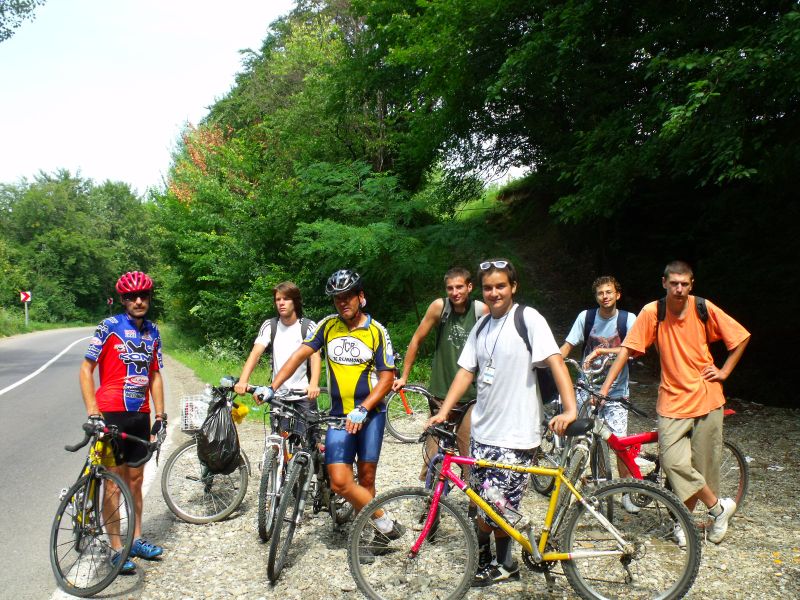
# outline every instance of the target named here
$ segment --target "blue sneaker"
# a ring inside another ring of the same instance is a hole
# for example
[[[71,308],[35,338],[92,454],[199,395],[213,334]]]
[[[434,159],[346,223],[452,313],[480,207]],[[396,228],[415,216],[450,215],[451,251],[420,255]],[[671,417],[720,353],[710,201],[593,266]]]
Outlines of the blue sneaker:
[[[133,542],[130,553],[130,556],[143,558],[147,560],[151,560],[163,554],[163,548],[148,542],[142,538],[138,538]]]
[[[120,571],[121,574],[130,574],[135,572],[136,566],[134,562],[130,560],[126,560],[123,565]],[[121,558],[121,552],[115,552],[111,557],[110,561],[112,565],[116,567],[119,562]]]

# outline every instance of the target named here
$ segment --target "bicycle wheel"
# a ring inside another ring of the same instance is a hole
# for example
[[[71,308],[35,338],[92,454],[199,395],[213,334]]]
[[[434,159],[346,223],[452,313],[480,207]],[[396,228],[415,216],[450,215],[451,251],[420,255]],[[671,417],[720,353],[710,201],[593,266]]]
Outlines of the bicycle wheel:
[[[106,588],[115,579],[128,556],[133,540],[135,516],[132,497],[128,488],[117,474],[109,471],[99,470],[96,475],[84,475],[66,492],[57,510],[50,535],[50,561],[58,586],[66,592],[79,597],[91,596]],[[111,558],[118,550],[123,558],[112,565]]]
[[[302,516],[301,502],[303,481],[307,475],[308,465],[302,460],[291,460],[288,469],[288,473],[281,490],[279,504],[271,537],[267,572],[270,582],[275,583],[285,565],[295,530]]]
[[[189,523],[200,524],[218,521],[227,517],[240,506],[246,493],[248,484],[248,461],[242,450],[239,467],[230,474],[214,474],[198,459],[196,439],[192,439],[179,446],[167,460],[162,473],[161,484],[162,493],[169,508],[179,518]]]
[[[560,457],[556,450],[555,439],[555,435],[549,428],[545,428],[541,441],[539,449],[533,462],[534,466],[538,466],[550,468],[558,468]],[[554,478],[550,476],[531,474],[530,485],[534,490],[543,495],[548,496],[552,491],[555,483]]]
[[[697,576],[701,560],[700,538],[691,516],[685,506],[674,494],[651,482],[629,479],[623,479],[600,485],[587,496],[588,503],[596,505],[609,501],[620,502],[623,494],[628,493],[648,500],[638,513],[632,514],[619,510],[615,511],[612,523],[625,542],[622,546],[581,503],[573,505],[567,515],[557,541],[560,551],[573,554],[572,559],[561,563],[570,585],[585,600],[615,598],[636,599],[668,599],[679,598],[686,594]],[[680,548],[672,537],[676,523],[680,525],[686,537],[686,548]]]
[[[610,461],[609,450],[606,442],[601,439],[596,438],[590,454],[590,467],[594,484],[601,485],[613,479],[613,475]],[[603,513],[610,521],[613,517],[614,505],[610,497],[600,506]]]
[[[718,496],[732,498],[736,501],[738,513],[742,508],[749,486],[749,466],[743,452],[734,442],[724,441],[720,469],[720,488]]]
[[[279,492],[281,481],[281,466],[279,462],[278,449],[274,446],[267,449],[262,471],[259,489],[257,526],[260,539],[265,542],[269,541],[279,500]]]
[[[395,391],[390,392],[386,399],[387,412],[386,429],[392,436],[404,443],[417,443],[424,430],[427,421],[430,415],[430,408],[429,401],[432,397],[425,387],[417,385],[406,385],[401,390],[402,394]],[[405,396],[405,404],[402,397]]]
[[[373,499],[356,517],[348,541],[348,558],[351,572],[360,591],[369,598],[390,600],[452,599],[462,598],[472,584],[477,567],[477,540],[473,525],[464,512],[448,498],[440,498],[438,520],[435,532],[431,532],[414,558],[409,558],[408,552],[418,536],[433,494],[423,489],[410,487],[392,490]],[[396,540],[379,539],[372,515],[381,509],[401,526],[403,533]]]

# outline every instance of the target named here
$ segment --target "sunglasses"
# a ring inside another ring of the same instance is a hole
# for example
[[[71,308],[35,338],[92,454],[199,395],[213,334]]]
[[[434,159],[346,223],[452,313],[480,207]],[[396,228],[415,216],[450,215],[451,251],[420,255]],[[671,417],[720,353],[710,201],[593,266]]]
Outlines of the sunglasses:
[[[503,260],[497,260],[495,261],[489,261],[481,262],[479,265],[480,270],[484,271],[488,270],[493,267],[500,269],[506,268],[510,262]]]
[[[139,298],[145,301],[149,301],[151,298],[151,292],[147,291],[143,292],[136,292],[126,293],[121,295],[123,301],[128,302],[134,302]]]

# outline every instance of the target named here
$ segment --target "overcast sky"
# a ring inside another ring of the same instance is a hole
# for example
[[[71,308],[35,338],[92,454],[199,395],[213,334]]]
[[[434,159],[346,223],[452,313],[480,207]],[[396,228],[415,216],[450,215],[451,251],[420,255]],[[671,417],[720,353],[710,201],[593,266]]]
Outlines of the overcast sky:
[[[207,113],[207,107],[230,90],[241,67],[240,49],[259,49],[271,22],[293,9],[293,0],[228,0],[224,2],[205,0],[50,0],[36,9],[36,19],[25,22],[10,39],[0,43],[0,183],[17,183],[20,178],[64,168],[100,183],[108,179],[130,183],[141,195],[151,186],[161,187],[169,167],[172,151],[185,122],[196,123]]]

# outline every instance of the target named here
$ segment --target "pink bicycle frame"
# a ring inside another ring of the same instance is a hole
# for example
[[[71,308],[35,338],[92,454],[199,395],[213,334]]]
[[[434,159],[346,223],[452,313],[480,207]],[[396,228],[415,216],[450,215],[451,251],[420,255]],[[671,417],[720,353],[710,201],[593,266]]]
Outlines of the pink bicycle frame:
[[[443,458],[441,473],[435,486],[431,502],[431,506],[421,532],[415,543],[412,546],[407,557],[413,558],[417,555],[432,526],[438,511],[440,499],[444,491],[445,479],[449,480],[458,488],[466,492],[469,487],[467,483],[457,476],[451,469],[451,464],[468,465],[475,465],[476,459],[469,457],[445,454]]]

